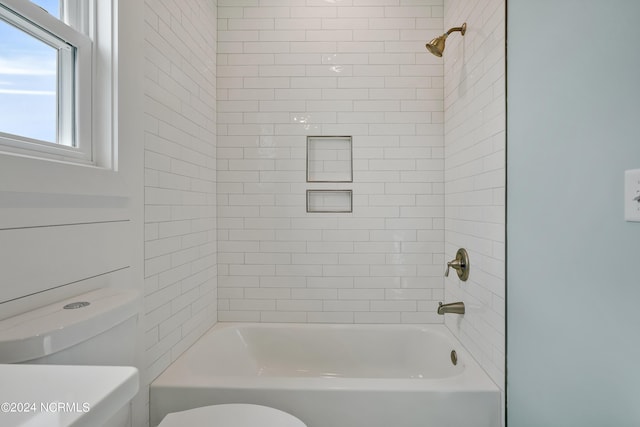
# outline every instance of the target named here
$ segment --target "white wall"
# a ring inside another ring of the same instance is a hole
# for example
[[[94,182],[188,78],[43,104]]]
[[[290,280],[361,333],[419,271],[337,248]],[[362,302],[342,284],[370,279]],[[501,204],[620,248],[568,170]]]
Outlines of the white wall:
[[[640,168],[640,105],[637,98],[640,93],[638,36],[636,28],[640,2],[623,0],[604,2],[590,0],[544,1],[510,0],[508,22],[508,164],[508,353],[507,411],[509,426],[521,427],[553,425],[593,427],[607,425],[625,427],[640,426],[640,370],[635,366],[640,357],[638,307],[640,284],[636,268],[640,251],[640,223],[625,223],[623,205],[624,170]]]
[[[216,181],[216,92],[216,1],[145,0],[144,39],[145,76],[144,81],[144,157],[145,217],[144,284],[145,368],[142,378],[144,388],[203,333],[216,322],[216,207],[215,203]]]
[[[394,0],[295,1],[219,0],[218,121],[219,320],[226,321],[381,323],[443,322],[435,311],[443,295],[443,62],[425,52],[425,38],[441,32],[443,8],[440,0],[401,2]],[[353,135],[354,182],[341,184],[305,183],[305,148],[307,135]],[[318,188],[353,189],[353,214],[307,214],[305,208],[305,190]]]
[[[505,143],[505,20],[506,6],[504,0],[486,0],[470,2],[458,0],[446,0],[445,5],[445,29],[461,26],[465,21],[468,27],[464,38],[458,31],[449,37],[444,55],[445,72],[445,251],[447,260],[454,259],[457,248],[467,248],[470,260],[470,275],[468,281],[462,283],[454,272],[445,281],[445,298],[447,302],[464,301],[467,313],[462,317],[445,315],[445,322],[471,352],[500,388],[504,389],[505,377]]]

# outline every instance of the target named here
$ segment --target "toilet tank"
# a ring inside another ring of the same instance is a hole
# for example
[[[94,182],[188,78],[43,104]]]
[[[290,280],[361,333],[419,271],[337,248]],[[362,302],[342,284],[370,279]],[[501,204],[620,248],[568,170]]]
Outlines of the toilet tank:
[[[138,309],[138,292],[129,290],[102,288],[52,304],[0,321],[0,363],[58,364],[81,365],[133,365],[135,357],[136,328]]]

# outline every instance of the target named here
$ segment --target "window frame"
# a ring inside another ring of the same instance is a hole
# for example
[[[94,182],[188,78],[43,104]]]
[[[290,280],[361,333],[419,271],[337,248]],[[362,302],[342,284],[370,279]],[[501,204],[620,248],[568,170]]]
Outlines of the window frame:
[[[0,152],[95,166],[103,168],[115,169],[114,119],[115,115],[113,90],[115,76],[112,55],[114,51],[113,25],[114,17],[113,2],[109,0],[65,0],[62,19],[77,28],[72,27],[28,0],[0,0],[0,8],[17,17],[15,22],[4,20],[47,44],[41,34],[33,34],[39,31],[73,47],[71,69],[59,66],[58,84],[68,88],[58,94],[58,114],[67,114],[66,125],[60,126],[61,121],[58,117],[58,132],[56,144],[0,132]],[[36,30],[26,28],[21,24],[34,26]],[[70,109],[69,104],[76,107]]]

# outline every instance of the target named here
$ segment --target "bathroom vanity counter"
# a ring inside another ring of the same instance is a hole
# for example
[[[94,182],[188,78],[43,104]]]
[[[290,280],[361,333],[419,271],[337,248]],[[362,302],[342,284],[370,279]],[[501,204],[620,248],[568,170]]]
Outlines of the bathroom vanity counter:
[[[138,371],[135,367],[115,366],[79,366],[45,365],[0,364],[0,425],[8,427],[36,427],[101,426],[134,397],[139,387]]]

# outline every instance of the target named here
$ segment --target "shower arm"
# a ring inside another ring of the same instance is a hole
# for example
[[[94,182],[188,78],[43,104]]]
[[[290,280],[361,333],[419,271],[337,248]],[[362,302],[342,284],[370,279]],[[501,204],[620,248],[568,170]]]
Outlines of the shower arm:
[[[464,35],[466,31],[466,23],[465,23],[460,27],[455,27],[448,30],[445,34],[447,36],[451,34],[452,32],[456,32],[459,31],[464,37]]]

